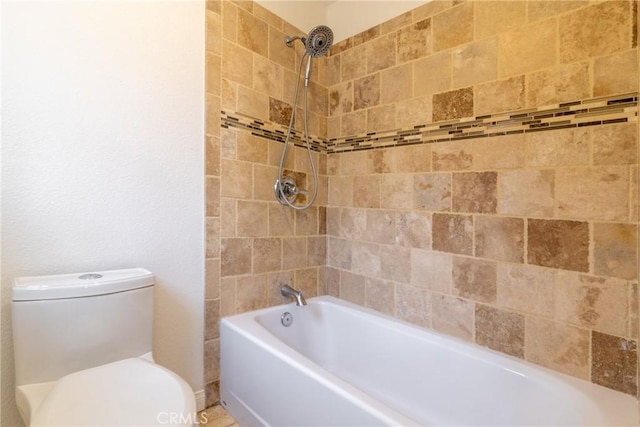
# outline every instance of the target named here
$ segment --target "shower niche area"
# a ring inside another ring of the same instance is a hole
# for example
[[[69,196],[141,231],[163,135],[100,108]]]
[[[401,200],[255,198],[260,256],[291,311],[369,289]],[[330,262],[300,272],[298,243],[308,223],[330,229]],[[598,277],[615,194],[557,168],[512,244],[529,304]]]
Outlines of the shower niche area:
[[[206,226],[205,377],[208,407],[218,401],[219,317],[286,303],[279,291],[283,282],[303,291],[306,298],[327,294],[637,397],[638,369],[638,13],[638,2],[450,1],[432,1],[347,39],[334,41],[324,53],[328,37],[322,27],[297,29],[255,1],[208,1],[206,16]],[[323,46],[307,46],[322,33]]]

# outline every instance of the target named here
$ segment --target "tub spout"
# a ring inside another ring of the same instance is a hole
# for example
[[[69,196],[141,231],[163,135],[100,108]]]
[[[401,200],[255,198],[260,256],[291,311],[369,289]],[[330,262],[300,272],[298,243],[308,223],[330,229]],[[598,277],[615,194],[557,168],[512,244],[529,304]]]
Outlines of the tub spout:
[[[286,297],[293,297],[296,301],[296,306],[306,306],[307,304],[301,290],[292,289],[289,285],[285,284],[281,288],[281,294]]]

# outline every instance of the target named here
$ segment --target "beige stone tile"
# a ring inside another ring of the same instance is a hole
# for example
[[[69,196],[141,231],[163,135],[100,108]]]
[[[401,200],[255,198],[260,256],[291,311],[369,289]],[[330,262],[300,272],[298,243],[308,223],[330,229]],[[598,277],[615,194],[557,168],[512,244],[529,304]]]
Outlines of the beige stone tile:
[[[367,110],[367,132],[370,133],[391,130],[396,128],[395,117],[396,119],[396,109],[394,104],[380,106],[371,108]]]
[[[273,306],[283,304],[289,302],[288,299],[281,295],[281,288],[285,283],[293,287],[294,281],[294,271],[276,271],[268,274],[267,281],[267,297],[269,306]]]
[[[554,314],[554,270],[535,266],[504,263],[499,263],[497,278],[497,302],[500,307],[551,318]]]
[[[476,39],[481,39],[503,32],[521,27],[526,23],[526,12],[527,2],[523,1],[481,1],[475,3],[475,35]]]
[[[376,244],[354,241],[351,246],[352,251],[351,260],[351,268],[353,272],[364,275],[376,277],[380,277],[381,271],[380,245]]]
[[[236,312],[241,313],[255,310],[267,307],[267,275],[265,274],[257,275],[243,276],[236,278]]]
[[[206,413],[206,419],[201,411],[199,420],[200,425],[204,427],[233,427],[236,423],[235,419],[224,410],[219,404],[215,406],[207,409],[204,413]]]
[[[412,66],[411,62],[406,64],[380,71],[380,95],[381,103],[383,104],[405,100],[412,98],[412,89],[413,75]]]
[[[366,74],[366,69],[364,57],[362,49],[351,49],[341,54],[341,66],[342,82],[345,82],[362,77]]]
[[[624,166],[601,166],[588,168],[561,168],[556,171],[556,216],[582,219],[615,220],[625,221],[628,217],[629,169]]]
[[[591,96],[591,88],[589,72],[589,65],[586,61],[579,63],[574,63],[537,72],[530,74],[527,78],[527,105],[531,107],[536,106],[540,106],[578,100],[587,98]]]
[[[594,273],[599,275],[616,277],[624,279],[634,280],[638,279],[638,230],[636,225],[629,224],[595,223],[593,226],[593,233],[594,247],[593,251],[594,263]]]
[[[352,113],[344,114],[341,118],[341,136],[349,136],[362,134],[366,134],[366,112],[361,110]]]
[[[449,0],[438,0],[436,1],[432,1],[421,5],[412,10],[413,18],[413,22],[417,22],[441,12],[451,7],[453,1]]]
[[[301,269],[295,271],[294,282],[294,288],[302,291],[305,298],[312,298],[318,295],[318,269],[314,267],[314,268]]]
[[[638,127],[637,123],[620,123],[601,126],[594,126],[589,129],[589,134],[591,142],[593,154],[593,161],[594,165],[614,165],[633,164],[637,163],[638,157]]]
[[[256,53],[265,57],[268,55],[268,25],[263,21],[257,18],[251,14],[241,9],[238,9],[238,43],[242,46]]]
[[[592,331],[592,358],[591,381],[595,383],[630,395],[636,397],[638,392],[637,369],[638,364],[637,355],[637,342],[618,337]]]
[[[205,300],[205,340],[209,340],[214,339],[219,337],[219,332],[218,323],[220,319],[220,302],[217,298],[216,300]]]
[[[516,135],[496,136],[479,139],[472,142],[473,162],[473,169],[478,170],[515,169],[524,167],[525,161],[525,136],[522,134],[514,134]]]
[[[640,321],[640,313],[639,315],[640,307],[640,302],[639,300],[640,296],[638,290],[638,285],[635,283],[630,283],[629,286],[630,295],[629,296],[629,336],[637,339],[639,335]]]
[[[326,264],[327,242],[325,235],[320,237],[308,237],[308,249],[309,265],[314,266],[323,266]]]
[[[399,29],[406,26],[412,22],[412,16],[411,11],[409,11],[386,21],[380,25],[380,36],[391,32],[395,32]]]
[[[236,82],[248,87],[253,87],[253,56],[250,51],[225,40],[222,46],[222,77],[231,81]]]
[[[205,254],[206,258],[217,258],[220,253],[220,219],[216,218],[208,217],[205,222],[206,230],[206,242]]]
[[[327,138],[337,138],[341,136],[342,129],[341,126],[341,116],[337,116],[333,117],[327,117]]]
[[[571,10],[585,6],[589,3],[589,0],[580,0],[576,1],[570,0],[561,1],[551,0],[530,0],[527,4],[527,16],[529,21],[534,21],[550,17],[556,15],[564,13]]]
[[[395,34],[391,34],[377,38],[366,44],[366,69],[367,73],[373,73],[396,65],[396,39]],[[358,52],[359,58],[359,62],[358,66],[362,68],[362,51]],[[343,72],[343,80],[344,78],[344,70]],[[358,49],[354,49],[356,52]]]
[[[324,62],[324,66],[320,68],[319,80],[320,84],[324,85],[325,87],[329,87],[337,84],[341,82],[341,55],[337,55],[335,56],[323,57],[319,60]]]
[[[366,212],[366,228],[363,237],[373,242],[387,244],[394,244],[396,239],[396,216],[395,212],[386,210],[378,210],[368,209]]]
[[[473,341],[474,327],[474,303],[470,301],[447,295],[432,294],[431,302],[432,306],[432,327],[437,331],[468,341]]]
[[[329,114],[332,116],[340,115],[351,112],[353,109],[353,81],[339,84],[331,88],[329,92]]]
[[[435,52],[447,49],[472,41],[474,28],[473,22],[474,18],[473,8],[474,8],[473,2],[466,2],[457,6],[447,10],[433,17],[433,50]]]
[[[223,2],[222,6],[222,19],[223,37],[225,40],[229,40],[235,43],[237,40],[237,30],[238,8],[230,2]]]
[[[556,275],[556,315],[558,319],[587,328],[622,336],[627,334],[629,312],[628,311],[629,285],[626,281],[612,278],[597,277],[566,271],[558,271]]]
[[[254,181],[253,185],[254,191],[254,199],[266,201],[271,201],[275,200],[273,188],[273,185],[276,179],[278,172],[278,168],[271,166],[267,166],[259,164],[253,164],[253,172]]]
[[[475,339],[476,343],[489,348],[519,358],[524,358],[525,324],[525,319],[523,315],[502,310],[497,308],[479,304],[475,305]]]
[[[500,172],[498,179],[498,213],[510,215],[533,216],[553,216],[554,208],[554,197],[555,175],[553,170],[532,170],[520,170]],[[524,187],[528,191],[521,191]]]
[[[215,137],[220,136],[220,118],[218,114],[208,114],[206,117],[205,130],[206,128],[206,136],[211,136]],[[214,111],[212,112],[220,111],[221,107],[221,98],[212,94],[205,94],[205,111]]]
[[[433,95],[433,121],[449,120],[453,119],[469,117],[473,117],[473,87],[469,87]]]
[[[637,222],[640,218],[640,214],[639,216],[640,208],[639,197],[640,191],[638,183],[638,166],[632,166],[630,176],[630,212],[629,219],[633,222]]]
[[[381,196],[380,205],[382,208],[393,209],[411,209],[413,206],[413,176],[408,174],[386,174],[381,176],[380,191]]]
[[[295,51],[282,42],[286,36],[283,32],[272,26],[269,26],[269,37],[268,41],[269,47],[269,59],[281,65],[287,69],[293,71],[295,66]]]
[[[414,96],[430,96],[433,94],[446,91],[452,89],[452,56],[451,51],[446,51],[413,61],[413,73],[414,77],[413,86],[413,92]]]
[[[381,29],[379,25],[370,28],[364,31],[353,36],[353,43],[354,47],[367,42],[381,35]]]
[[[494,114],[499,112],[503,112],[519,110],[525,108],[525,75],[520,75],[501,80],[492,81],[475,86],[474,91],[475,113],[477,115]]]
[[[414,287],[400,284],[395,284],[395,316],[400,319],[423,327],[430,327],[431,323],[431,304],[428,292]]]
[[[398,212],[396,218],[396,222],[397,232],[396,243],[402,246],[413,248],[431,249],[432,234],[431,236],[432,224],[431,215],[423,212],[408,211],[410,212]]]
[[[237,149],[237,136],[239,132],[234,131],[229,129],[223,129],[220,134],[220,156],[223,158],[236,159]]]
[[[330,55],[333,56],[349,50],[353,47],[353,38],[351,37],[347,39],[346,39],[334,44],[331,49],[330,51]]]
[[[236,300],[236,285],[236,277],[222,277],[221,281],[220,314],[221,317],[228,316],[235,314]]]
[[[431,53],[432,38],[431,35],[431,19],[427,18],[405,27],[397,31],[397,57],[398,63],[409,61],[424,57]]]
[[[206,216],[220,216],[220,178],[210,176],[206,176]]]
[[[348,152],[339,154],[341,171],[342,175],[363,175],[373,173],[373,167],[372,158],[368,151],[355,151],[353,152]]]
[[[553,19],[549,19],[499,34],[499,77],[505,77],[514,76],[548,67],[557,63],[557,22]]]
[[[350,269],[351,267],[351,252],[352,242],[349,240],[330,237],[328,239],[328,265],[335,268]]]
[[[223,197],[221,198],[220,211],[220,237],[236,237],[236,220],[237,216],[236,201],[237,200]]]
[[[381,276],[382,278],[408,284],[411,280],[411,248],[401,247],[393,245],[381,245],[380,251],[381,269]]]
[[[497,264],[494,262],[462,257],[453,257],[452,266],[452,275],[453,279],[452,286],[454,295],[480,302],[491,303],[495,303],[497,296]]]
[[[240,160],[257,163],[267,163],[268,153],[268,147],[267,140],[250,134],[246,132],[238,132],[237,135],[236,145],[237,149],[237,160]]]
[[[290,236],[294,234],[295,228],[295,215],[294,210],[286,206],[274,202],[268,204],[269,226],[269,236]]]
[[[276,123],[280,124],[284,126],[288,126],[290,122],[292,114],[292,108],[290,104],[280,101],[269,96],[269,120]]]
[[[376,175],[368,175],[366,176],[354,176],[353,181],[353,206],[365,208],[380,208],[380,177]]]
[[[470,215],[458,215],[439,213],[433,213],[433,225],[432,231],[433,239],[433,249],[438,251],[466,255],[472,255],[473,251],[473,217]]]
[[[220,299],[220,259],[209,259],[205,260],[205,298],[210,299]]]
[[[257,202],[245,200],[238,200],[237,209],[237,232],[239,237],[260,236],[264,236],[268,235],[268,217],[268,205],[264,202]]]
[[[206,11],[205,21],[206,19],[206,32],[205,47],[206,51],[216,55],[221,55],[222,35],[222,17],[220,13],[215,13],[210,11]]]
[[[396,126],[401,129],[407,129],[412,128],[417,124],[425,124],[430,122],[433,112],[431,97],[422,97],[408,100],[405,100],[395,103],[396,109]]]
[[[266,95],[240,85],[238,88],[237,112],[257,119],[266,120],[269,116],[269,97]]]
[[[221,62],[221,57],[208,52],[206,54],[205,77],[205,88],[206,92],[220,97]]]
[[[565,166],[576,165],[588,165],[590,162],[590,147],[588,130],[584,128],[576,128],[542,132],[527,134],[526,138],[527,160],[527,165],[537,167]]]
[[[524,221],[520,218],[516,218],[485,216],[476,216],[475,227],[475,256],[494,260],[520,263],[524,262]]]
[[[400,173],[414,173],[429,172],[431,169],[431,145],[427,144],[420,144],[402,147],[394,147],[389,149],[388,153],[392,160],[391,172]]]
[[[365,277],[365,306],[386,314],[393,315],[395,306],[395,283],[375,278]]]
[[[373,74],[356,80],[354,81],[354,109],[358,110],[375,106],[380,103],[380,74]]]
[[[283,256],[282,268],[286,270],[302,268],[306,268],[308,265],[308,256],[307,239],[303,237],[298,237],[294,238],[282,238]]]
[[[339,297],[340,274],[339,270],[328,267],[320,267],[320,278],[321,284],[324,280],[324,284],[326,288],[326,295],[334,296],[335,297]]]
[[[361,276],[345,271],[340,271],[340,298],[353,303],[364,306],[365,304],[365,278]]]
[[[394,160],[393,154],[397,151],[397,147],[390,148],[384,149],[379,149],[368,151],[368,159],[370,160],[372,169],[371,170],[372,173],[387,173],[391,172],[395,165]]]
[[[278,270],[281,268],[282,256],[282,242],[280,238],[257,238],[253,240],[253,265],[252,270],[254,274]]]
[[[606,1],[568,14],[559,18],[560,62],[567,63],[603,55],[628,49],[631,47],[630,20],[629,6],[628,2],[618,1]],[[595,38],[594,34],[599,34]]]
[[[206,140],[207,141],[205,149],[205,163],[205,175],[220,176],[220,137],[207,137]]]
[[[219,108],[228,111],[235,111],[237,104],[237,90],[238,84],[226,78],[221,78],[221,92],[220,103]],[[212,105],[207,105],[207,111],[218,111],[213,109],[216,106]],[[210,118],[214,118],[219,121],[219,117],[213,115],[209,115]]]
[[[252,197],[253,171],[252,164],[250,163],[226,159],[222,159],[221,195],[224,197],[228,197],[243,198],[247,199]]]
[[[330,206],[353,206],[353,177],[349,176],[329,176],[329,191],[328,198]]]
[[[262,6],[258,3],[254,2],[253,5],[253,13],[255,17],[260,19],[268,24],[272,27],[274,27],[278,29],[282,29],[283,25],[283,19],[279,17],[275,14]]]
[[[252,259],[251,251],[252,241],[250,238],[223,238],[221,241],[221,275],[224,277],[250,273],[251,269]]]
[[[318,206],[312,206],[307,209],[303,210],[297,210],[295,213],[295,217],[296,229],[295,234],[298,236],[307,235],[317,235],[319,227],[318,226],[319,215],[318,214]]]
[[[451,255],[419,249],[411,249],[411,285],[421,288],[447,294],[451,294],[452,272],[452,259]]]
[[[452,50],[453,84],[454,88],[464,87],[497,79],[498,71],[498,37],[494,37],[467,44],[456,48]]]
[[[451,174],[441,173],[435,173],[431,174],[422,174],[413,176],[413,200],[415,209],[422,209],[430,211],[451,211]]]
[[[320,85],[315,82],[311,81],[309,85],[308,104],[309,111],[320,115],[327,116],[328,114],[328,89]],[[315,134],[320,133],[316,131]]]
[[[447,142],[434,144],[432,148],[432,167],[433,171],[447,171],[468,170],[472,168],[474,160],[472,146],[468,141],[457,141],[455,142]]]
[[[341,155],[337,154],[328,154],[327,157],[327,175],[338,175],[340,172],[340,163]]]
[[[204,380],[206,383],[214,381],[219,379],[220,373],[219,359],[220,341],[219,339],[215,339],[211,340],[205,341],[204,346],[204,365],[205,369],[204,376]]]
[[[528,263],[546,267],[585,272],[589,271],[589,227],[587,222],[556,220],[528,219],[527,229],[528,255]]]
[[[525,359],[529,361],[582,379],[589,380],[589,353],[590,339],[588,331],[551,320],[531,316],[526,318],[525,349]]]
[[[496,213],[497,201],[497,172],[465,172],[465,173],[452,173],[452,211],[457,212],[480,213]]]
[[[632,50],[595,59],[593,72],[594,76],[593,87],[593,96],[603,96],[622,93],[633,92],[638,90],[638,82],[640,78],[638,55],[637,49]]]
[[[283,71],[282,66],[260,55],[253,55],[254,66],[253,67],[254,76],[253,81],[253,89],[275,98],[282,99],[283,97],[283,86],[284,82],[283,77]]]

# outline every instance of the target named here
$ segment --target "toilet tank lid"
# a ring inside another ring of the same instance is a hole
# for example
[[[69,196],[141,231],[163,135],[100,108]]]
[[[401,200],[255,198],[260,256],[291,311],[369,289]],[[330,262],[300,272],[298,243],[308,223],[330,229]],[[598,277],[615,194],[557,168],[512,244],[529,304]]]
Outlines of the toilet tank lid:
[[[12,294],[12,301],[33,301],[72,298],[103,295],[137,289],[154,285],[154,277],[151,272],[143,268],[126,269],[69,274],[21,277],[14,279]]]

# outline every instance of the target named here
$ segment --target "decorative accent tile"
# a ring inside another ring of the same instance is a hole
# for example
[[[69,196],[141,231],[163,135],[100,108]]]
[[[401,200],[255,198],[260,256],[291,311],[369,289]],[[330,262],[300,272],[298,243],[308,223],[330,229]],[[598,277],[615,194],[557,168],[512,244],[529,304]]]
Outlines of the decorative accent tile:
[[[330,154],[420,144],[426,144],[518,134],[527,134],[562,129],[574,129],[616,123],[636,122],[638,114],[638,92],[621,95],[573,101],[536,108],[524,109],[508,112],[440,121],[416,125],[410,128],[394,129],[376,132],[363,133],[337,138],[326,138],[313,135],[309,137],[312,150]],[[223,110],[221,114],[221,128],[234,128],[247,131],[258,137],[284,143],[288,130],[286,126],[257,119],[241,113],[230,113]],[[303,132],[292,129],[290,141],[297,147],[306,147]]]

